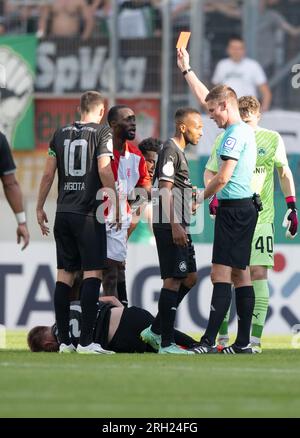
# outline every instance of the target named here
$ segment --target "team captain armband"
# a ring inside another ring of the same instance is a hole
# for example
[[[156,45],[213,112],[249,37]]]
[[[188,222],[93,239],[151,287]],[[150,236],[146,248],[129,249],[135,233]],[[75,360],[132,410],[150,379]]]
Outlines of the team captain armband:
[[[50,148],[48,148],[48,156],[56,157],[56,155],[55,151],[54,151]]]

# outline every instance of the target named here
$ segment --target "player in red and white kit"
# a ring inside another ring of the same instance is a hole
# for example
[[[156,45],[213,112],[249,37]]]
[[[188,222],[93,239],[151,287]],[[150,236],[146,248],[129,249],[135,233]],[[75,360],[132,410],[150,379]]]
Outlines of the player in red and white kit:
[[[123,295],[121,291],[117,292],[118,271],[125,269],[125,262],[127,254],[127,237],[132,218],[131,208],[128,201],[136,187],[140,187],[150,194],[151,188],[151,181],[146,164],[145,159],[139,149],[130,141],[135,138],[136,126],[136,120],[134,112],[128,107],[123,105],[118,105],[113,107],[109,110],[107,120],[112,130],[113,142],[113,156],[111,164],[120,198],[121,222],[123,226],[119,229],[111,225],[110,213],[112,209],[108,212],[106,224],[107,240],[107,269],[104,273],[103,278],[103,290],[105,295],[113,295],[119,298],[122,303],[126,305],[127,298],[125,287]]]

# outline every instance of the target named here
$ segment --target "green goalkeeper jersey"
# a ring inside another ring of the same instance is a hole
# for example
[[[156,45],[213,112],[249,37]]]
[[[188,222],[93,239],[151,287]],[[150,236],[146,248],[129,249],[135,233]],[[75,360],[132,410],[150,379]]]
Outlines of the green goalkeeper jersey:
[[[257,147],[257,157],[256,166],[251,184],[253,191],[260,194],[263,205],[263,211],[259,213],[258,223],[274,223],[274,167],[283,167],[288,165],[285,147],[281,136],[278,132],[258,127],[255,129],[255,136]],[[218,172],[218,168],[217,151],[221,143],[224,133],[222,133],[216,138],[211,155],[206,165],[206,169],[214,172]]]

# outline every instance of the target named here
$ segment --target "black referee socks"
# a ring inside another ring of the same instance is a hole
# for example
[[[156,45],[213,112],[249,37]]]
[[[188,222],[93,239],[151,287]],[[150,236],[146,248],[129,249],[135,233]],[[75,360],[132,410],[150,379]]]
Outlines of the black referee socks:
[[[238,318],[238,331],[236,340],[235,345],[242,347],[244,347],[248,345],[250,341],[250,334],[252,318],[254,309],[255,301],[255,296],[253,286],[243,286],[245,287],[236,288],[236,306]]]
[[[206,341],[210,345],[214,345],[217,334],[230,306],[231,300],[231,283],[215,283],[214,285],[212,297],[211,302],[211,307],[209,319],[207,327],[205,332],[200,341]]]
[[[81,332],[79,342],[80,346],[87,346],[93,342],[93,331],[96,320],[97,314],[97,305],[99,297],[99,292],[101,283],[100,279],[94,277],[92,278],[88,278],[83,280],[82,284],[81,295],[81,305],[82,315]]]
[[[54,295],[54,303],[55,315],[58,333],[58,338],[60,342],[68,345],[71,343],[69,333],[69,322],[70,304],[70,300],[69,295],[71,291],[71,287],[63,282],[58,281],[55,288]]]

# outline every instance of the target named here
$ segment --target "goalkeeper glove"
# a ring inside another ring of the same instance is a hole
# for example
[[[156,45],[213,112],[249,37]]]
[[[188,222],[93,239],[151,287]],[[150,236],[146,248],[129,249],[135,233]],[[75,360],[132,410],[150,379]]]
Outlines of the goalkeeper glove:
[[[285,215],[282,225],[284,227],[286,227],[286,237],[290,239],[294,239],[297,234],[298,224],[298,218],[296,206],[296,198],[293,196],[288,196],[290,197],[286,197],[286,200],[288,209]]]
[[[218,200],[215,193],[210,199],[209,197],[209,209],[210,217],[213,219],[215,219],[217,211],[218,205]]]

